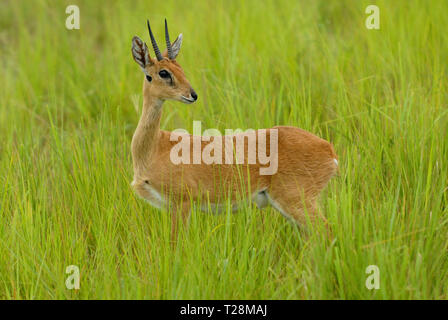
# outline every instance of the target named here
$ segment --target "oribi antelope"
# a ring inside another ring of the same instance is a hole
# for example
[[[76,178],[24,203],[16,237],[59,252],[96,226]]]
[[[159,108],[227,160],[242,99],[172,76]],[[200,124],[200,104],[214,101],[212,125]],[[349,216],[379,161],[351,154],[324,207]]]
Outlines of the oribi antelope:
[[[170,158],[171,150],[177,142],[172,140],[173,133],[159,129],[163,105],[166,100],[174,100],[189,104],[193,103],[199,98],[186,77],[182,68],[176,60],[182,44],[182,33],[178,36],[174,42],[170,42],[167,24],[165,19],[165,37],[167,49],[161,53],[152,32],[148,20],[147,25],[155,57],[151,58],[147,45],[136,35],[132,40],[132,56],[144,73],[143,90],[143,104],[142,113],[132,140],[131,146],[134,172],[134,176],[132,184],[137,194],[156,207],[171,206],[173,213],[173,222],[177,221],[175,216],[188,217],[192,203],[202,203],[202,208],[224,208],[229,200],[233,209],[237,209],[241,199],[251,199],[261,208],[270,204],[282,214],[303,226],[308,221],[315,221],[318,216],[316,212],[316,198],[337,170],[338,162],[333,146],[328,142],[302,129],[290,126],[278,126],[264,130],[268,153],[275,132],[277,169],[272,175],[261,174],[259,170],[266,166],[258,161],[248,161],[248,146],[244,147],[244,161],[229,164],[222,160],[221,164],[211,163],[173,163]],[[235,142],[239,135],[229,137],[217,136],[208,139],[191,136],[190,143],[200,138],[200,153],[213,141]],[[256,143],[260,139],[259,135],[255,135]]]

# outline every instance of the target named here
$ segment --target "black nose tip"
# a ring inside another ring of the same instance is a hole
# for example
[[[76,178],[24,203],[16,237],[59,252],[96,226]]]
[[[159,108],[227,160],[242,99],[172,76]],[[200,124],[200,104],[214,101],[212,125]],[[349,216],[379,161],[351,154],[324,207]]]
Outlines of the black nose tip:
[[[195,91],[193,90],[191,90],[191,93],[190,93],[193,99],[196,101],[198,97]]]

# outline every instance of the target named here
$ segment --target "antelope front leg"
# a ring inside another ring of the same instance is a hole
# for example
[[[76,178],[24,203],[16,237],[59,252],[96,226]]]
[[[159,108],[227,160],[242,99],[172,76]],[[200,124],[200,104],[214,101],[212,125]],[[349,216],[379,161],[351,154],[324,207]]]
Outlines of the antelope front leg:
[[[187,225],[189,214],[190,216],[190,211],[191,207],[190,202],[183,202],[178,204],[178,203],[174,204],[174,207],[171,214],[172,221],[171,232],[171,240],[172,244],[175,244],[177,239],[178,233],[178,224],[179,216],[182,220],[182,227]]]

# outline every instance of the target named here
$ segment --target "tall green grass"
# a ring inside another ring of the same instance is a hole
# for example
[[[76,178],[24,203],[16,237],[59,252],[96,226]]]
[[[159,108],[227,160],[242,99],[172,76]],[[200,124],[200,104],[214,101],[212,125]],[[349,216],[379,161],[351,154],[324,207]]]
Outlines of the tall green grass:
[[[448,21],[446,1],[193,1],[11,1],[0,2],[0,299],[107,299],[111,298],[180,299],[188,298],[263,299],[446,299],[448,290],[448,198],[448,110],[447,101]],[[320,205],[331,225],[333,239],[315,230],[307,237],[275,211],[246,206],[237,214],[211,215],[194,210],[188,229],[182,230],[177,248],[170,246],[170,218],[166,211],[153,208],[133,194],[130,143],[141,109],[142,74],[130,55],[131,37],[137,35],[149,41],[144,21],[149,18],[159,41],[163,44],[163,19],[167,17],[172,38],[183,31],[184,43],[178,60],[199,96],[198,102],[190,106],[168,101],[164,106],[163,129],[185,128],[191,132],[193,120],[201,120],[204,128],[260,128],[278,125],[294,125],[310,131],[332,142],[339,156],[340,170],[320,199]],[[65,28],[65,7],[77,3],[81,12],[81,29],[70,31]],[[365,28],[365,7],[371,3],[380,6],[381,30],[370,30]],[[68,290],[65,285],[67,265],[78,265],[81,273],[80,290]],[[376,264],[380,270],[380,290],[367,290],[365,268]]]

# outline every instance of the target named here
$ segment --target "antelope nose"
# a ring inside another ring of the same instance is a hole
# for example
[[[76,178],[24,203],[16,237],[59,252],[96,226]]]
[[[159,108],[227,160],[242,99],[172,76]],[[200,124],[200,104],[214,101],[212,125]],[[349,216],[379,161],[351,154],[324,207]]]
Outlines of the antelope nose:
[[[192,88],[190,93],[193,99],[196,101],[198,97],[196,93]]]

